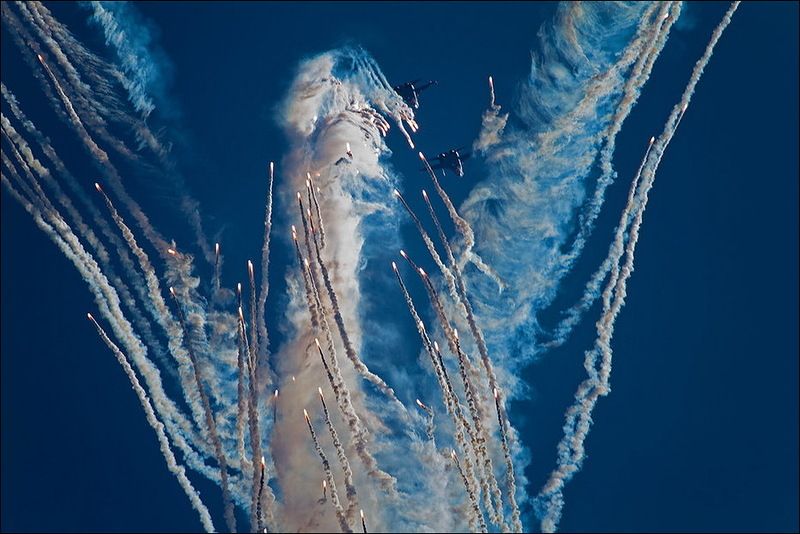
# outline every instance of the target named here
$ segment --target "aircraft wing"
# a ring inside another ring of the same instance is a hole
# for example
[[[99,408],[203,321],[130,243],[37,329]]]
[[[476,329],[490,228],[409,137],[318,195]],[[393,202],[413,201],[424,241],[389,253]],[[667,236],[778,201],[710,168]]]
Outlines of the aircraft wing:
[[[470,158],[471,156],[471,151],[470,151],[463,153],[459,153],[459,156],[462,162]]]

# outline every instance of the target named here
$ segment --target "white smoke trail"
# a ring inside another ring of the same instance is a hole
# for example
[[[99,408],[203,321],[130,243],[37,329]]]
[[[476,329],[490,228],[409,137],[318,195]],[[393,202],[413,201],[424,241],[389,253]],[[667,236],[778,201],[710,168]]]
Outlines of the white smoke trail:
[[[466,489],[472,508],[472,513],[470,521],[470,527],[474,532],[479,526],[480,532],[484,533],[488,532],[486,525],[484,521],[478,505],[478,501],[464,471],[461,466],[454,449],[451,453],[452,459],[460,474]]]
[[[162,387],[158,370],[146,356],[148,350],[142,344],[121,312],[118,296],[91,256],[85,250],[80,242],[60,215],[56,211],[43,212],[37,207],[22,198],[13,188],[4,175],[3,182],[13,195],[33,217],[34,221],[54,242],[61,251],[71,260],[87,283],[103,316],[109,321],[117,336],[121,338],[132,355],[132,360],[140,370],[151,393],[155,408],[166,423],[166,427],[182,447],[191,450],[180,431],[175,430],[173,421],[179,414],[178,410],[166,396]],[[187,455],[188,459],[193,460],[192,455]]]
[[[125,156],[151,172],[158,172],[171,185],[179,199],[179,205],[192,229],[197,243],[208,261],[213,261],[214,257],[203,229],[202,219],[199,212],[199,203],[186,192],[183,179],[169,155],[169,151],[149,128],[143,117],[132,116],[117,98],[114,89],[105,80],[109,78],[117,81],[123,87],[129,90],[133,84],[126,74],[88,50],[59,22],[41,4],[34,2],[28,6],[38,24],[49,36],[57,56],[62,56],[65,69],[72,72],[70,79],[79,99],[78,111],[91,119],[89,126],[104,140]],[[116,37],[112,39],[106,31],[107,44],[115,43],[126,48],[125,54],[117,54],[122,64],[139,63],[153,66],[151,83],[145,84],[156,93],[157,100],[165,101],[159,82],[163,77],[160,72],[165,61],[157,49],[149,49],[149,29],[136,14],[135,8],[117,3],[106,6],[103,17],[115,27],[110,30]],[[157,156],[163,168],[159,171],[137,155],[130,152],[123,142],[107,132],[104,126],[108,120],[120,123],[134,131],[141,147],[146,146]],[[69,62],[64,50],[80,60],[76,66],[82,68],[85,75],[92,80],[91,84],[82,83],[78,74]],[[139,95],[130,99],[132,103],[150,98],[145,92],[144,84],[139,84]],[[120,42],[126,35],[144,43]],[[109,30],[107,23],[101,23],[105,30]],[[122,25],[126,29],[117,31]]]
[[[543,345],[548,349],[560,346],[567,340],[569,334],[578,323],[582,315],[592,304],[600,294],[600,287],[605,278],[612,269],[616,239],[609,246],[609,253],[599,268],[595,271],[585,289],[583,296],[577,304],[566,311],[567,316],[557,327],[554,331],[554,339]],[[647,149],[633,180],[633,184],[629,191],[627,202],[618,228],[627,228],[633,215],[633,205],[635,190],[655,139],[653,136],[650,141]],[[617,247],[622,247],[620,243]]]
[[[325,235],[324,224],[321,211],[320,206],[314,186],[313,180],[310,173],[307,173],[307,185],[309,200],[309,206],[313,203],[316,219],[319,225],[319,230],[320,248],[325,249]]]
[[[628,57],[637,59],[625,83],[621,100],[614,113],[612,121],[604,132],[600,134],[605,143],[599,154],[601,175],[598,177],[594,193],[580,217],[578,234],[573,240],[571,250],[563,259],[564,268],[568,268],[580,254],[592,230],[594,222],[600,214],[606,189],[614,182],[615,174],[612,164],[612,159],[616,145],[616,137],[638,98],[642,88],[648,80],[654,64],[665,44],[671,27],[680,15],[681,2],[668,2],[663,4],[657,14],[657,22],[652,29],[641,25],[642,43],[638,46],[631,46],[626,52]],[[625,69],[625,62],[618,66]]]
[[[438,380],[447,411],[452,417],[456,431],[454,437],[464,456],[466,468],[466,473],[459,468],[470,500],[474,499],[474,490],[478,485],[478,481],[475,479],[471,461],[469,457],[470,453],[475,454],[475,440],[472,429],[462,412],[458,398],[453,389],[436,342],[431,342],[423,323],[418,314],[412,298],[408,292],[401,275],[394,261],[392,267],[404,296],[408,308],[416,325],[425,349],[429,356]],[[483,521],[479,506],[476,510],[479,518],[472,517],[471,522]],[[430,432],[432,437],[432,411],[428,411],[431,416],[431,428]],[[463,431],[466,431],[470,438],[468,443]],[[404,255],[405,258],[415,266],[408,256]],[[419,406],[429,410],[417,400]]]
[[[262,456],[261,441],[261,435],[259,429],[259,410],[255,371],[253,365],[253,356],[250,351],[250,347],[247,336],[247,330],[241,305],[238,309],[239,315],[239,333],[245,352],[245,359],[248,366],[248,381],[249,387],[248,410],[248,418],[250,435],[252,478],[250,515],[251,529],[255,530],[257,526],[256,511],[257,507],[259,486],[258,482],[259,472],[259,461]],[[268,521],[270,524],[272,518],[268,516]],[[270,509],[267,514],[270,515]]]
[[[170,447],[163,425],[157,418],[150,400],[144,389],[140,384],[136,375],[127,358],[111,340],[103,329],[96,321],[91,314],[87,314],[89,319],[93,322],[101,338],[112,351],[131,382],[133,388],[136,393],[145,412],[148,422],[157,434],[161,450],[170,471],[177,477],[180,484],[198,514],[206,532],[214,532],[215,529],[209,512],[189,480],[186,476],[184,468],[178,464]]]
[[[103,141],[112,146],[115,150],[129,159],[141,164],[140,158],[129,149],[121,140],[110,134],[106,127],[107,122],[101,115],[108,115],[109,111],[102,106],[89,86],[83,82],[79,74],[58,43],[53,37],[53,33],[48,25],[42,19],[35,3],[31,3],[30,8],[23,2],[16,3],[23,16],[29,23],[41,40],[47,46],[54,57],[63,70],[66,77],[62,77],[60,73],[54,70],[65,92],[69,94],[71,100],[76,104],[76,108],[85,122]]]
[[[195,421],[199,428],[205,431],[201,410],[199,397],[195,395],[195,389],[191,385],[190,357],[183,345],[184,334],[167,307],[162,295],[158,278],[146,252],[139,246],[131,230],[120,215],[110,199],[101,188],[99,184],[95,183],[96,189],[103,197],[114,221],[120,230],[131,251],[137,259],[141,270],[144,274],[149,298],[156,311],[155,318],[167,335],[169,348],[178,362],[184,395],[190,408]],[[188,423],[182,426],[187,427]]]
[[[497,390],[493,390],[493,394],[495,402],[499,429],[501,438],[501,444],[506,465],[506,480],[509,500],[512,511],[512,522],[513,532],[519,533],[523,532],[523,527],[520,518],[520,513],[519,508],[516,502],[516,483],[511,453],[509,449],[508,430],[508,418],[502,416],[503,412]]]
[[[371,476],[378,480],[386,491],[393,492],[396,481],[389,475],[378,468],[375,458],[368,450],[367,431],[356,411],[352,400],[350,390],[343,377],[336,354],[336,350],[328,320],[326,310],[323,306],[314,278],[310,275],[313,294],[316,302],[316,306],[320,313],[320,322],[327,341],[327,349],[331,357],[331,365],[333,378],[336,384],[335,393],[340,393],[337,397],[340,410],[347,421],[353,438],[356,452]],[[320,356],[324,358],[322,351],[318,346]],[[310,270],[310,266],[306,263],[307,269]]]
[[[127,75],[122,82],[129,93],[130,102],[146,118],[155,108],[155,104],[149,94],[157,89],[162,77],[161,66],[154,62],[150,51],[152,37],[146,26],[140,22],[134,8],[127,5],[114,2],[93,2],[88,3],[93,11],[91,20],[95,21],[103,30],[107,44],[115,50],[123,71]]]
[[[609,130],[606,134],[606,143],[600,153],[600,162],[602,173],[598,180],[594,196],[585,216],[581,220],[581,225],[578,236],[574,239],[572,249],[565,261],[569,264],[578,256],[592,228],[592,224],[599,214],[603,201],[603,193],[616,177],[616,173],[613,169],[611,160],[615,149],[615,141],[622,124],[636,102],[643,86],[649,77],[655,62],[666,42],[671,27],[680,15],[681,2],[673,2],[671,6],[666,3],[659,15],[663,25],[655,31],[652,45],[644,50],[633,69],[625,88],[625,93],[615,114],[615,121],[609,126]],[[564,343],[572,330],[600,293],[600,285],[611,268],[610,256],[608,257],[590,279],[579,302],[564,312],[565,318],[554,328],[551,340],[541,346],[544,348],[555,348]],[[665,11],[671,7],[670,13]]]
[[[310,418],[306,410],[304,408],[304,416],[316,451],[320,457],[326,477],[330,491],[332,503],[334,506],[339,523],[342,532],[353,532],[349,525],[339,498],[334,479],[329,462],[317,439],[316,434],[311,423]]]
[[[625,211],[615,236],[612,275],[603,293],[603,314],[597,325],[598,337],[594,347],[586,353],[585,367],[590,371],[590,377],[581,384],[576,394],[576,403],[567,411],[564,437],[559,445],[559,460],[557,469],[552,473],[540,496],[544,510],[542,529],[549,532],[554,531],[560,518],[563,505],[562,487],[580,468],[584,455],[584,442],[590,427],[592,411],[599,397],[608,395],[612,353],[610,343],[613,334],[615,320],[624,303],[627,281],[633,270],[634,254],[644,213],[657,170],[665,150],[672,138],[688,106],[705,67],[712,56],[714,48],[738,7],[739,2],[733,2],[714,31],[702,57],[696,63],[688,83],[680,100],[672,110],[662,133],[656,140],[645,164],[634,208],[635,212],[627,245],[624,250],[625,260],[621,268],[616,268],[622,255],[623,223],[627,218]],[[603,353],[599,371],[595,371],[598,352]]]
[[[258,355],[259,351],[258,347],[259,343],[258,337],[257,302],[257,294],[253,263],[249,259],[247,263],[248,273],[248,277],[250,289],[250,303],[249,307],[250,315],[250,352],[252,359],[250,364],[253,368],[254,375],[258,377]]]
[[[502,520],[502,503],[499,490],[493,472],[491,457],[487,454],[485,444],[491,439],[480,421],[484,418],[482,407],[467,372],[473,373],[468,357],[460,350],[457,333],[454,329],[448,336],[448,339],[453,339],[450,349],[459,356],[459,363],[462,368],[462,378],[468,395],[472,397],[471,415],[475,421],[477,433],[481,436],[479,440],[481,454],[484,459],[484,467],[492,487],[492,492],[496,500],[497,511],[495,512],[498,519]],[[436,228],[440,240],[446,252],[455,284],[455,291],[460,311],[471,327],[474,323],[474,319],[470,322],[471,307],[467,298],[466,287],[451,247],[433,207],[427,194],[423,189],[422,194]],[[478,329],[475,335],[476,342],[483,339]],[[512,505],[512,513],[519,515],[516,505]],[[442,310],[440,320],[446,321]],[[445,330],[451,330],[448,324]],[[426,283],[430,285],[430,281],[426,279]],[[492,101],[494,96],[492,86]],[[508,464],[511,458],[506,458]],[[490,384],[493,390],[497,389]]]
[[[127,251],[99,214],[47,141],[25,117],[12,94],[3,85],[3,95],[14,113],[26,128],[37,140],[71,188],[90,210],[96,222],[107,236],[116,246],[127,272],[136,280],[140,279],[127,255]],[[199,439],[191,426],[178,411],[174,415],[166,418],[167,429],[177,445],[183,453],[188,464],[202,474],[215,481],[219,482],[219,473],[205,465],[195,449],[207,456],[211,455],[204,440]],[[159,344],[155,340],[147,322],[138,311],[125,285],[119,278],[114,276],[106,254],[100,253],[99,258],[111,277],[113,284],[130,310],[136,323],[141,329],[150,348],[158,348]],[[142,300],[152,312],[151,304],[138,282],[133,285]],[[45,179],[49,171],[33,158],[34,167]],[[63,194],[53,180],[52,184],[59,197]],[[80,233],[85,233],[79,223],[77,227]],[[171,420],[176,417],[177,426]]]
[[[427,421],[426,432],[428,439],[433,443],[435,439],[434,413],[432,409],[423,403],[418,399],[416,400],[417,405],[426,413],[428,417]]]
[[[110,227],[78,182],[67,169],[49,142],[22,111],[14,95],[4,84],[0,84],[3,96],[17,120],[22,124],[27,133],[33,137],[71,191],[81,202],[91,215],[95,226],[99,228],[102,235],[113,244],[126,276],[132,281],[131,286],[152,317],[157,313],[153,308],[144,289],[145,281],[136,269],[126,247],[117,235]],[[113,267],[109,261],[109,256],[98,237],[92,237],[92,228],[86,225],[86,240],[94,247],[96,242],[98,258],[122,297],[149,347],[153,349],[156,356],[166,369],[177,377],[172,365],[168,363],[164,351],[152,332],[149,322],[141,315],[125,284],[115,275]],[[59,192],[58,182],[53,180],[51,186]],[[72,215],[77,227],[83,232],[76,216]],[[69,198],[64,194],[65,200]]]
[[[28,65],[34,76],[42,88],[48,101],[55,112],[63,121],[68,123],[70,119],[62,108],[60,101],[58,97],[50,86],[45,75],[40,71],[38,61],[36,58],[44,52],[39,45],[37,41],[33,39],[10,8],[11,2],[0,2],[0,11],[2,14],[2,20],[6,23],[11,35],[12,39],[20,51],[23,59]]]
[[[270,161],[267,199],[266,204],[264,226],[264,232],[261,261],[261,289],[259,293],[257,313],[258,336],[260,341],[259,346],[259,361],[263,361],[264,365],[268,367],[269,347],[269,343],[268,332],[266,324],[266,302],[269,291],[269,259],[272,222],[273,184],[274,163]]]
[[[325,335],[327,345],[326,349],[331,356],[332,377],[331,382],[341,413],[345,418],[355,441],[355,450],[371,476],[380,481],[384,488],[391,491],[394,486],[394,479],[376,467],[377,463],[367,447],[367,431],[355,409],[352,400],[350,390],[343,377],[341,368],[339,367],[336,349],[327,315],[327,311],[322,302],[318,287],[317,274],[307,259],[302,258],[296,238],[296,233],[293,233],[298,260],[305,263],[304,279],[308,279],[313,299],[313,307],[318,315],[320,328]],[[303,222],[306,246],[309,254],[313,256],[310,246],[312,240],[299,193],[298,197],[301,218]],[[311,305],[312,300],[308,297],[310,313],[314,314]],[[324,364],[325,359],[321,349],[318,345],[320,355]],[[326,372],[330,371],[325,364]]]
[[[245,391],[246,371],[245,350],[243,337],[240,335],[238,346],[238,362],[237,399],[237,421],[236,425],[237,439],[237,447],[238,455],[242,468],[243,473],[247,469],[249,461],[246,458],[244,438],[245,432],[245,420],[248,416],[249,394]]]
[[[363,377],[374,385],[400,408],[401,412],[405,414],[405,407],[395,394],[394,390],[379,376],[371,372],[358,355],[354,348],[347,330],[339,304],[339,300],[331,279],[328,268],[322,256],[321,248],[317,236],[317,232],[312,232],[315,249],[315,255],[331,305],[331,309],[336,326],[347,355],[356,369]]]
[[[501,291],[505,286],[505,284],[496,272],[488,265],[483,260],[474,250],[475,242],[475,237],[472,228],[466,220],[459,215],[454,205],[447,194],[441,186],[435,173],[430,166],[422,151],[418,154],[434,184],[436,190],[446,207],[453,223],[464,241],[464,256],[470,261],[484,274],[497,283]]]
[[[413,300],[408,292],[403,280],[395,263],[392,261],[392,267],[404,296],[406,303],[424,346],[431,360],[431,363],[438,380],[445,404],[448,413],[454,413],[450,395],[449,395],[442,371],[438,361],[432,349],[432,345],[429,340],[423,323],[416,310]]]
[[[343,446],[340,440],[337,432],[331,420],[324,398],[321,388],[318,388],[319,395],[323,411],[325,422],[327,426],[341,466],[344,476],[346,493],[348,500],[348,506],[345,514],[348,524],[353,524],[355,517],[355,510],[358,506],[358,501],[357,492],[353,480],[353,474]]]
[[[124,328],[129,337],[123,337],[129,344],[136,363],[153,393],[157,408],[167,424],[167,429],[193,464],[199,464],[201,470],[206,471],[205,467],[185,440],[193,434],[189,421],[182,414],[171,400],[167,398],[163,390],[157,368],[145,357],[146,349],[133,333],[131,326],[124,317],[119,307],[120,303],[117,293],[100,270],[95,260],[85,250],[69,226],[55,209],[38,186],[26,164],[19,155],[19,161],[28,175],[30,180],[38,188],[35,195],[31,190],[29,194],[32,200],[38,199],[40,205],[37,209],[50,220],[50,225],[40,226],[54,238],[63,239],[61,249],[68,256],[84,275],[85,279],[95,291],[96,299],[107,299],[106,307],[101,306],[101,310],[106,310],[116,318],[108,317],[114,327]],[[60,237],[53,231],[60,233]]]
[[[311,281],[310,279],[312,275],[309,264],[307,266],[307,260],[303,258],[299,245],[295,229],[292,226],[292,237],[299,266],[302,272],[302,277],[305,289],[307,304],[309,311],[312,328],[317,329],[320,325],[318,316],[319,312],[316,303],[316,295],[312,292]]]
[[[483,416],[478,407],[474,386],[468,375],[466,356],[461,349],[457,331],[452,328],[446,316],[443,305],[436,291],[424,270],[419,269],[420,276],[428,292],[430,300],[450,345],[451,352],[457,357],[460,375],[464,388],[468,407],[474,426],[474,430],[468,426],[464,429],[469,433],[471,449],[478,463],[482,465],[482,472],[479,470],[479,480],[482,490],[483,498],[493,523],[497,525],[503,525],[502,510],[502,499],[494,475],[491,460],[486,449],[486,442],[488,438],[481,421]],[[448,389],[455,403],[459,402],[457,397],[448,378]],[[440,353],[437,349],[437,354],[444,369]],[[493,506],[492,496],[495,500]]]
[[[210,440],[213,444],[221,475],[221,482],[226,523],[230,532],[236,532],[236,522],[228,485],[227,462],[218,433],[212,409],[202,380],[198,363],[191,345],[191,340],[181,303],[174,289],[170,286],[169,291],[175,302],[180,324],[183,331],[189,357],[192,364],[196,386],[199,393]]]

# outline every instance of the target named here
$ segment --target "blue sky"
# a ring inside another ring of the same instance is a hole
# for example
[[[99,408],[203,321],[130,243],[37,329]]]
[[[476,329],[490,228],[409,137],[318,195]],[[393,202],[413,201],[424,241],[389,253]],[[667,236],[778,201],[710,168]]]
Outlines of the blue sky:
[[[626,305],[617,323],[612,393],[598,403],[584,470],[567,486],[563,531],[796,531],[798,527],[798,22],[797,3],[744,3],[724,35],[660,169],[646,215]],[[473,142],[487,98],[486,75],[494,75],[498,103],[512,105],[517,84],[528,75],[538,27],[555,12],[552,3],[387,3],[143,4],[136,7],[153,26],[157,41],[170,63],[170,81],[165,85],[171,125],[184,141],[178,151],[188,187],[201,202],[208,230],[222,229],[227,256],[224,276],[233,281],[260,246],[265,164],[284,155],[288,146],[274,118],[301,58],[354,42],[367,48],[393,83],[419,77],[439,79],[439,86],[423,94],[417,145],[429,153]],[[83,316],[94,305],[77,273],[4,191],[2,208],[2,531],[188,530],[199,527],[193,511],[168,471],[126,378]],[[577,298],[587,277],[601,261],[647,139],[659,131],[727,3],[687,5],[618,141],[615,165],[621,177],[610,190],[596,231],[575,271],[564,280],[555,304],[540,316],[545,323]],[[565,408],[583,375],[582,356],[593,340],[596,306],[568,343],[524,369],[531,397],[511,405],[511,418],[531,452],[529,493],[536,493],[553,466]],[[29,72],[3,34],[3,80],[19,96],[33,99],[26,109],[51,136],[68,133],[49,112]],[[395,153],[391,161],[411,191],[421,182],[416,157],[395,132],[386,140]],[[81,39],[99,44],[99,32],[85,25],[86,13],[68,4],[51,8]],[[146,203],[161,228],[172,228],[167,195],[152,183]],[[469,161],[464,180],[447,183],[456,201],[461,201],[486,170],[482,161]],[[269,311],[278,314],[287,250],[278,242]],[[222,517],[218,489],[195,477],[216,519]],[[404,225],[402,235],[412,242],[412,227]],[[528,508],[525,525],[537,525]]]

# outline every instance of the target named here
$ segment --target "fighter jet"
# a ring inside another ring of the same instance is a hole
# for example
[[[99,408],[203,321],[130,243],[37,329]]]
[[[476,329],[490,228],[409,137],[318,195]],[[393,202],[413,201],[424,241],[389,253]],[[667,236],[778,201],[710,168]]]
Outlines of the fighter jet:
[[[446,152],[441,153],[429,161],[432,169],[450,170],[460,177],[464,175],[462,162],[471,157],[471,152],[459,153],[464,147],[457,149],[452,149]]]
[[[394,87],[394,89],[403,99],[407,105],[413,109],[418,109],[419,107],[418,95],[424,90],[438,83],[437,81],[430,81],[423,85],[419,86],[417,84],[421,81],[417,79]]]

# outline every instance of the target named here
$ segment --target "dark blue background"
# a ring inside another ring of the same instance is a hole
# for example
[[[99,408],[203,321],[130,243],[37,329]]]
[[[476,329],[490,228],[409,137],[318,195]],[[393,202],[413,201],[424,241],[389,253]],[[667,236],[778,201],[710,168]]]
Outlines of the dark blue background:
[[[724,35],[663,162],[646,213],[625,309],[617,322],[612,394],[598,403],[584,470],[567,486],[562,530],[649,531],[798,531],[798,5],[794,3],[744,3]],[[477,134],[486,99],[486,75],[495,75],[498,103],[511,104],[515,84],[526,76],[538,26],[553,15],[554,5],[517,3],[385,3],[334,4],[148,3],[136,6],[160,31],[159,43],[173,63],[170,94],[186,144],[182,159],[189,188],[202,204],[210,231],[225,226],[226,278],[241,276],[239,265],[259,251],[266,161],[280,158],[287,146],[272,116],[302,57],[346,43],[360,43],[373,54],[391,81],[434,76],[441,85],[423,94],[418,145],[428,153],[471,142]],[[127,379],[84,317],[95,306],[76,271],[4,190],[2,202],[2,531],[198,530],[197,516],[166,467]],[[632,175],[650,135],[658,134],[727,3],[689,4],[683,29],[674,29],[637,107],[619,137],[615,163],[621,178],[611,189],[595,236],[551,311],[572,303],[605,251]],[[593,338],[596,308],[571,342],[527,369],[534,398],[513,404],[511,417],[532,452],[529,492],[537,492],[553,465],[565,408],[583,374],[582,357]],[[10,39],[3,33],[3,78],[44,131],[68,133],[46,107]],[[395,133],[387,140],[396,153],[392,161],[412,186],[419,178],[415,156]],[[85,28],[85,13],[69,4],[51,7],[81,39],[97,43],[97,30]],[[218,524],[223,523],[218,489],[194,477]],[[450,185],[459,201],[483,169],[480,161],[467,165],[467,181]],[[273,295],[279,295],[286,254],[277,244]],[[279,311],[280,297],[270,297],[269,309]],[[535,528],[534,517],[527,512],[525,525]]]

